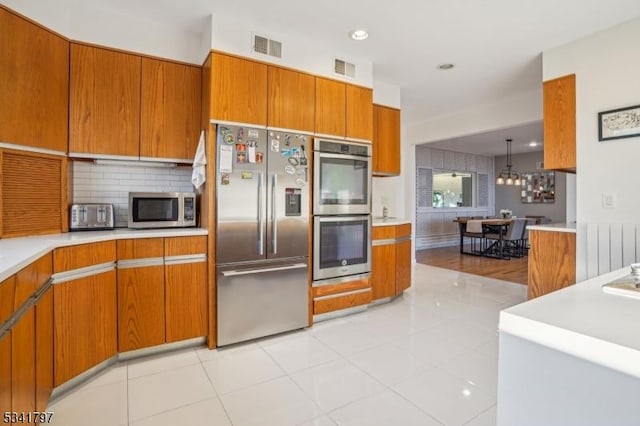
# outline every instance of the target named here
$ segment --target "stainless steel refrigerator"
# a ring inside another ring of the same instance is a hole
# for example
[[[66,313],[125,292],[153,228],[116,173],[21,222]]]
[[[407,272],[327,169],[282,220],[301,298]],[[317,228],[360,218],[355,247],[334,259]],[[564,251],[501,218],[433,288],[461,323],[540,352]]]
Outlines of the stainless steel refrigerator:
[[[217,220],[216,239],[217,297],[217,344],[222,346],[308,326],[309,155],[307,136],[242,126],[219,124],[216,141],[217,156],[216,173]]]

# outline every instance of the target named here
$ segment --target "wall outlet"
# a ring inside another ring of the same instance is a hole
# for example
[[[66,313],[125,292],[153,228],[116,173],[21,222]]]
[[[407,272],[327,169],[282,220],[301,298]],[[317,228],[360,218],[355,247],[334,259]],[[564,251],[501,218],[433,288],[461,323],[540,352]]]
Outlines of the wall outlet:
[[[603,208],[607,209],[611,209],[616,208],[616,196],[613,194],[602,194],[602,204]]]

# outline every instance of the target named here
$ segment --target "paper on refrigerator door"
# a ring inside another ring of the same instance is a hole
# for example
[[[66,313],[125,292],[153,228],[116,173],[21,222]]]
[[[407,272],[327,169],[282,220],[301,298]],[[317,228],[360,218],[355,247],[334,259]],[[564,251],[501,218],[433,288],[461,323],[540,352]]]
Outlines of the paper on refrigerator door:
[[[233,155],[233,147],[230,145],[220,145],[220,154],[219,173],[232,173]]]
[[[248,159],[249,163],[256,163],[256,154],[255,141],[248,146]]]

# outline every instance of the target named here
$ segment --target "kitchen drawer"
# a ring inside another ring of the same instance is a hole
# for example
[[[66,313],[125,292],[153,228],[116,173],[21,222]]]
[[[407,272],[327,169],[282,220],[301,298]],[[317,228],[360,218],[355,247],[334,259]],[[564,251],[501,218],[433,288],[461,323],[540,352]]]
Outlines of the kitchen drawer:
[[[376,240],[391,239],[395,238],[396,233],[395,226],[391,225],[392,226],[377,226],[372,228],[372,240]]]
[[[207,253],[207,236],[189,236],[187,237],[173,237],[164,239],[164,253],[165,257],[203,254]]]
[[[359,290],[370,287],[370,278],[365,278],[359,280],[351,281],[344,283],[326,285],[315,287],[313,287],[313,296],[314,298],[343,293]]]
[[[365,305],[371,303],[372,299],[372,292],[370,287],[366,289],[358,290],[349,293],[327,296],[319,298],[314,298],[313,305],[313,309],[314,315],[345,309],[361,305]]]
[[[398,238],[409,236],[411,236],[411,224],[404,224],[402,225],[398,225],[394,228],[396,228],[395,237]]]
[[[142,239],[135,239],[117,240],[117,256],[118,260],[141,259],[163,257],[164,255],[164,238],[144,238]]]
[[[73,270],[81,268],[116,261],[116,241],[105,241],[107,242],[92,243],[54,249],[53,268],[55,273]]]

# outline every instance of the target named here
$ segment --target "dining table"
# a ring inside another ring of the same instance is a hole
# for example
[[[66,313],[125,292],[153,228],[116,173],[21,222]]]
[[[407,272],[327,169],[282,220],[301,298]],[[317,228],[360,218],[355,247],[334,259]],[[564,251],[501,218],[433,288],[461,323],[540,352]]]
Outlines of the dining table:
[[[504,259],[510,258],[504,254],[504,236],[509,226],[512,222],[514,218],[486,218],[482,219],[468,218],[457,218],[452,221],[458,223],[460,238],[460,253],[474,255],[500,258]],[[488,247],[484,247],[480,250],[464,251],[464,242],[465,232],[469,237],[484,239],[487,229],[491,229],[498,235],[498,239]],[[472,236],[467,234],[475,234],[478,236]]]

